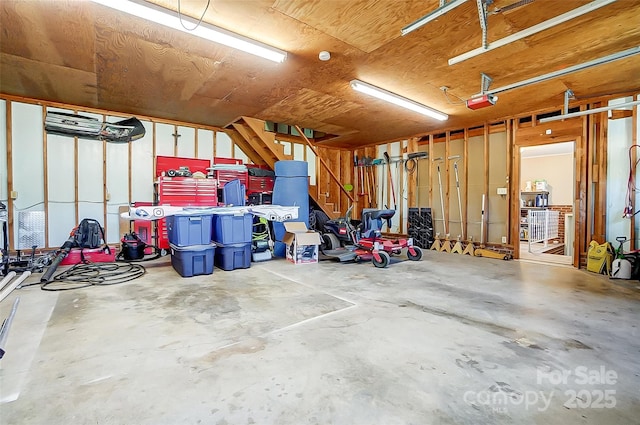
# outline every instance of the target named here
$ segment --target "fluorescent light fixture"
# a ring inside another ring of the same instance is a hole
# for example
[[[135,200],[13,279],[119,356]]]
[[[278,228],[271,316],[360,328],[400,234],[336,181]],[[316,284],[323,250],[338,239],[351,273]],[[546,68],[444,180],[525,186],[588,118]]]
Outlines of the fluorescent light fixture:
[[[209,24],[201,22],[187,16],[180,17],[178,13],[141,0],[91,0],[94,2],[113,9],[139,17],[176,30],[190,34],[270,60],[281,64],[287,58],[287,52]],[[196,28],[190,31],[183,27],[183,23]]]
[[[355,90],[394,104],[430,117],[443,121],[448,119],[448,115],[439,111],[388,91],[358,80],[352,80],[350,83],[351,87]]]
[[[403,36],[419,28],[443,15],[453,9],[459,6],[468,0],[453,0],[448,3],[443,5],[437,9],[412,23],[401,29],[401,35]]]

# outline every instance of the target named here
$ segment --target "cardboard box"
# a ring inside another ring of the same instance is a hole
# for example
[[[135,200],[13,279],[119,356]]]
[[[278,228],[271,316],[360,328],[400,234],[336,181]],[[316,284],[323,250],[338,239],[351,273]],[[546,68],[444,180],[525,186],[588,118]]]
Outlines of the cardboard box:
[[[304,222],[284,222],[285,234],[282,241],[286,244],[286,258],[295,264],[318,263],[318,256],[319,246],[321,242],[320,234],[316,232],[308,230]]]
[[[535,190],[538,191],[548,191],[547,181],[541,180],[535,182]]]

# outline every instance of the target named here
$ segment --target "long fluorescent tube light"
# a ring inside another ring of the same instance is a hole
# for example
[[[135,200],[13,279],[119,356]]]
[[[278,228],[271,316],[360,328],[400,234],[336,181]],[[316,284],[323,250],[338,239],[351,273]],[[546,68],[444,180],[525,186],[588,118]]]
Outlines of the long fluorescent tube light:
[[[453,65],[479,55],[506,45],[523,38],[527,37],[575,18],[617,1],[618,0],[594,0],[592,2],[555,17],[503,38],[487,44],[487,46],[480,47],[447,60],[449,65]]]
[[[442,121],[448,120],[448,115],[439,111],[409,99],[388,91],[358,80],[352,80],[350,83],[351,87],[355,90],[413,111],[436,119]]]
[[[153,4],[136,0],[91,0],[94,2],[113,9],[139,17],[176,30],[190,34],[270,60],[281,64],[287,58],[287,52],[281,50],[251,39],[204,22],[200,22],[187,16],[179,16],[178,13]],[[192,30],[184,28],[183,23],[196,28]]]
[[[459,6],[468,0],[453,0],[448,3],[442,6],[412,23],[408,25],[401,29],[401,35],[403,36],[419,28],[443,15],[453,9]]]
[[[632,106],[638,105],[640,104],[640,100],[636,101],[632,101],[620,104],[597,108],[589,110],[580,111],[573,113],[566,114],[555,116],[543,118],[539,120],[540,123],[544,123],[572,118],[587,115],[596,114],[594,113],[604,112],[615,109]]]

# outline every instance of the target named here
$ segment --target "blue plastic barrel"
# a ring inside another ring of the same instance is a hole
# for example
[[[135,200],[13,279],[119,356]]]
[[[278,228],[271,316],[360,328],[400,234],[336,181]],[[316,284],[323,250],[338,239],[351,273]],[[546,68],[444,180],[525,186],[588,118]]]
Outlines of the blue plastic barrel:
[[[309,221],[308,163],[304,161],[296,161],[291,160],[276,162],[274,168],[275,174],[275,178],[272,201],[273,205],[290,206],[298,206],[298,217],[295,221],[303,222],[309,227]],[[274,234],[275,240],[281,242],[285,232],[284,225],[278,222],[274,222]],[[285,257],[285,251],[284,244],[280,243],[276,243],[274,247],[274,255],[280,257]]]

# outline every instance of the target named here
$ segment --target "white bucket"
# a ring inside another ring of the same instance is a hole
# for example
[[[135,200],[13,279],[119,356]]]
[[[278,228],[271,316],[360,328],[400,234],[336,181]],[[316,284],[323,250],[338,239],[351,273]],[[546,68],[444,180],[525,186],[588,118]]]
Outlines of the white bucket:
[[[631,279],[631,261],[624,259],[615,259],[612,263],[611,278],[616,279]]]

